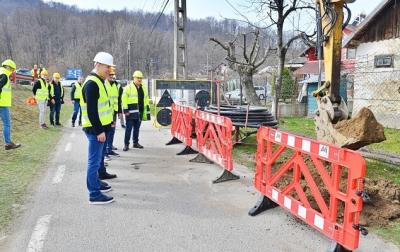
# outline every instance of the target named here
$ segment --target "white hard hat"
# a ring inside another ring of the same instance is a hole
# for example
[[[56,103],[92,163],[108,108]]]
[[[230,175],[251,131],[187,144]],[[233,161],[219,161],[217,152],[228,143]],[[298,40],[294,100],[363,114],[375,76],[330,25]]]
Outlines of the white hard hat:
[[[99,63],[110,66],[114,67],[115,65],[113,63],[113,56],[111,54],[104,52],[98,52],[94,58],[93,61]]]

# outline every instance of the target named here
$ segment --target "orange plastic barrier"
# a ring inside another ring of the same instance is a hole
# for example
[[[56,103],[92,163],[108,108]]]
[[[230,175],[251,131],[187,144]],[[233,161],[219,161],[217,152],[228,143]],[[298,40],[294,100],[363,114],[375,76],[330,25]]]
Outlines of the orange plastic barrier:
[[[194,109],[190,107],[172,104],[172,119],[171,134],[178,139],[184,143],[188,146],[192,146],[192,140],[191,136],[192,132],[192,125],[191,125],[194,112]]]
[[[297,136],[270,128],[263,127],[258,130],[257,137],[258,145],[256,157],[256,172],[254,182],[254,187],[271,200],[270,205],[276,203],[295,216],[304,221],[346,249],[351,250],[358,248],[360,230],[364,233],[368,232],[359,225],[359,217],[363,206],[362,193],[362,180],[366,172],[366,163],[362,156],[356,152],[302,137]],[[288,157],[284,158],[281,155],[289,149],[291,150]],[[321,190],[326,194],[324,198]],[[283,164],[282,159],[286,160]]]
[[[191,148],[192,144],[192,123],[194,115],[194,108],[180,105],[172,104],[172,118],[171,133],[173,138],[167,145],[177,144],[183,142],[186,146],[184,150],[177,154],[178,155],[194,154],[198,153]]]
[[[239,177],[231,173],[233,169],[233,165],[232,148],[233,150],[232,132],[233,126],[230,118],[216,115],[198,110],[195,113],[196,136],[197,140],[197,150],[207,158],[224,168],[224,173],[213,183],[217,183],[229,180],[238,179]]]

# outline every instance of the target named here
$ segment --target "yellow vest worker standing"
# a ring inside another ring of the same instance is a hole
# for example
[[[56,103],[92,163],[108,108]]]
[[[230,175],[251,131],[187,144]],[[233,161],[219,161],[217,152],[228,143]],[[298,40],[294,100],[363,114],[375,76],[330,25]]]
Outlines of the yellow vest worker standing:
[[[15,149],[21,146],[20,144],[16,144],[11,141],[11,123],[10,108],[12,104],[12,89],[10,79],[10,77],[15,70],[16,70],[16,66],[15,62],[10,59],[6,59],[2,64],[0,68],[0,116],[3,123],[3,135],[5,143],[5,150]]]
[[[115,156],[119,156],[119,154],[113,151],[116,149],[113,145],[114,135],[115,134],[116,120],[118,112],[118,88],[117,83],[115,80],[115,69],[111,68],[109,77],[108,81],[106,81],[107,86],[107,91],[109,96],[113,111],[113,123],[112,127],[107,136],[107,139],[105,147],[105,157],[106,161],[110,159],[109,155]]]
[[[98,52],[94,59],[94,69],[87,77],[82,87],[82,95],[80,100],[80,104],[82,109],[82,126],[88,140],[88,155],[87,178],[87,186],[89,193],[89,204],[105,204],[113,202],[114,198],[103,193],[110,191],[111,187],[107,183],[99,181],[102,178],[113,178],[117,176],[106,173],[104,166],[104,145],[106,141],[106,137],[107,133],[110,129],[113,122],[113,110],[111,106],[110,101],[105,85],[105,81],[109,76],[110,67],[114,67],[112,54],[104,52]]]
[[[60,80],[62,76],[58,73],[54,73],[53,75],[53,79],[49,86],[50,92],[50,97],[53,101],[54,99],[54,104],[52,103],[48,104],[50,105],[50,124],[54,126],[61,126],[60,122],[59,121],[60,117],[61,105],[64,104],[64,88],[61,84]]]
[[[133,147],[142,149],[144,147],[139,144],[139,132],[140,126],[142,121],[150,120],[150,113],[148,91],[146,86],[142,85],[143,75],[142,71],[135,71],[133,75],[133,81],[126,86],[123,91],[122,98],[122,106],[124,113],[126,116],[126,124],[124,144],[125,144],[123,151],[127,151],[129,148],[129,143],[132,130],[133,128],[133,134],[132,138],[133,142]]]
[[[46,70],[42,70],[41,73],[41,78],[38,79],[35,83],[32,90],[38,105],[39,111],[39,124],[42,129],[46,129],[48,128],[46,124],[45,123],[45,111],[47,103],[47,102],[50,98],[50,91],[48,81],[48,73]],[[54,104],[54,100],[52,99],[49,101],[53,104]]]
[[[74,84],[71,89],[71,100],[74,106],[73,107],[72,123],[72,127],[75,127],[75,122],[77,118],[78,113],[79,111],[79,126],[81,126],[82,118],[82,112],[80,106],[80,99],[82,91],[82,85],[84,81],[84,79],[83,77],[79,77],[78,81],[74,83]]]

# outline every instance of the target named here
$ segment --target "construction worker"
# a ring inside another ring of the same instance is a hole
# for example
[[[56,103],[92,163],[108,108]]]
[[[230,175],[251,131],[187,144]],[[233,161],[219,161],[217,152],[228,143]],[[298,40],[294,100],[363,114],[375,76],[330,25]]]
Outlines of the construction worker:
[[[50,91],[48,81],[48,74],[47,70],[42,70],[40,75],[41,77],[35,83],[32,90],[38,105],[39,111],[39,124],[42,129],[46,129],[48,128],[46,124],[45,123],[45,111],[48,99],[49,101],[50,99],[50,103],[54,104],[55,102],[50,96]]]
[[[74,84],[71,89],[71,100],[74,106],[73,108],[72,123],[72,127],[75,127],[75,122],[77,118],[78,113],[79,111],[79,119],[78,123],[80,127],[81,126],[82,118],[82,113],[80,105],[80,100],[84,78],[83,77],[79,77],[78,81],[74,83]]]
[[[124,87],[116,81],[117,82],[118,90],[118,117],[120,121],[120,124],[122,128],[126,128],[125,124],[124,115],[122,112],[122,99],[123,89]]]
[[[37,64],[34,64],[33,69],[31,71],[31,75],[33,76],[33,80],[34,82],[38,79],[39,73]]]
[[[115,132],[116,122],[118,111],[118,88],[117,83],[115,80],[115,69],[111,67],[110,71],[109,78],[106,82],[106,85],[108,93],[113,110],[113,124],[107,136],[107,139],[105,147],[105,152],[106,160],[109,159],[109,155],[115,156],[119,156],[119,154],[113,151],[116,149],[113,145],[114,136]]]
[[[6,59],[8,60],[3,61],[0,68],[0,116],[3,123],[3,135],[5,143],[5,150],[15,149],[21,146],[21,144],[16,144],[11,141],[11,123],[10,108],[12,104],[12,89],[10,79],[10,77],[16,69],[16,65],[14,61],[10,59]]]
[[[38,76],[41,76],[41,72],[44,71],[48,72],[46,71],[48,70],[44,67],[43,66],[41,63],[39,66],[38,72]]]
[[[135,71],[133,74],[133,81],[128,84],[124,89],[122,96],[122,105],[124,113],[126,117],[126,128],[125,133],[124,146],[123,151],[127,151],[129,148],[129,143],[132,130],[133,128],[133,147],[142,149],[144,147],[139,144],[139,132],[140,126],[142,121],[150,120],[149,100],[147,87],[144,85],[142,85],[143,75],[142,71]]]
[[[50,84],[49,86],[50,94],[50,100],[54,100],[54,103],[49,102],[50,110],[50,124],[54,126],[61,126],[60,121],[59,122],[60,117],[61,105],[64,104],[64,88],[61,84],[60,79],[61,79],[61,75],[57,72],[53,74],[53,79]]]
[[[110,129],[113,122],[113,112],[105,85],[105,81],[109,76],[110,67],[114,67],[112,54],[104,52],[98,52],[94,58],[94,68],[85,81],[82,87],[82,95],[80,100],[80,104],[82,109],[82,126],[89,142],[88,151],[87,182],[87,186],[89,193],[89,204],[105,204],[113,202],[114,198],[103,193],[110,191],[111,187],[106,183],[99,180],[102,178],[113,178],[117,176],[109,174],[105,171],[104,163],[103,148],[106,141],[106,137],[107,133]]]

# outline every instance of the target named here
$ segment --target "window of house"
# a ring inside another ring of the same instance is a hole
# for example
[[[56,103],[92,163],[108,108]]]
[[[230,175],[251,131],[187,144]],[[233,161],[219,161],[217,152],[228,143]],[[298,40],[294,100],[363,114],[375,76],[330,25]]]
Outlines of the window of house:
[[[393,67],[393,55],[378,55],[376,56],[375,57],[375,67]]]
[[[347,51],[346,59],[355,59],[356,57],[356,49],[354,48],[348,48]]]

